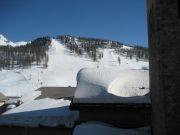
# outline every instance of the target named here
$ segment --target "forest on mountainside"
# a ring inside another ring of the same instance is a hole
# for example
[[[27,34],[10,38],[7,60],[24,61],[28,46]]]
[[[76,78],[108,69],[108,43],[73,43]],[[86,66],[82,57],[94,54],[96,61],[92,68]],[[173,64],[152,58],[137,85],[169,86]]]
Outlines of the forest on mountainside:
[[[41,37],[43,38],[38,38],[25,45],[20,46],[16,46],[14,47],[9,45],[5,46],[0,46],[0,69],[6,69],[23,68],[29,68],[33,65],[38,65],[44,68],[45,68],[48,66],[48,62],[49,58],[47,53],[50,43],[51,45],[51,41],[50,37]]]
[[[127,48],[123,48],[123,43],[115,41],[105,40],[93,38],[76,37],[65,35],[67,36],[58,36],[57,39],[64,43],[69,50],[79,55],[83,55],[85,52],[91,59],[92,57],[93,61],[97,61],[97,60],[102,58],[103,56],[103,52],[98,50],[100,49],[99,48],[103,49],[104,48],[109,48],[114,49],[116,54],[124,56],[131,59],[135,57],[137,61],[141,60],[145,60],[146,61],[149,59],[148,48],[143,47],[138,45],[132,46],[128,49]]]

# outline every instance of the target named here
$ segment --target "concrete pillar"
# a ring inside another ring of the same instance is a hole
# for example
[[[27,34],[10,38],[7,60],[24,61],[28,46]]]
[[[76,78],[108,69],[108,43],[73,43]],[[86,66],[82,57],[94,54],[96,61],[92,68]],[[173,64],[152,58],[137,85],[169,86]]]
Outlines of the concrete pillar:
[[[180,135],[180,16],[178,12],[180,11],[178,5],[178,0],[148,0],[148,26],[149,36],[150,70],[150,85],[152,105],[152,126],[154,135]]]

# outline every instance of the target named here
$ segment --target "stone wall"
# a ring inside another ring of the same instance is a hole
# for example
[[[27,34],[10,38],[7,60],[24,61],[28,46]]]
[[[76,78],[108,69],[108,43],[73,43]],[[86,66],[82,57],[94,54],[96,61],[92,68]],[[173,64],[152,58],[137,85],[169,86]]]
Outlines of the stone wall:
[[[148,17],[149,27],[148,25],[149,33],[149,40],[150,62],[150,84],[152,104],[152,119],[153,135],[180,135],[180,19],[178,15],[178,7],[177,0],[150,0],[148,3]]]

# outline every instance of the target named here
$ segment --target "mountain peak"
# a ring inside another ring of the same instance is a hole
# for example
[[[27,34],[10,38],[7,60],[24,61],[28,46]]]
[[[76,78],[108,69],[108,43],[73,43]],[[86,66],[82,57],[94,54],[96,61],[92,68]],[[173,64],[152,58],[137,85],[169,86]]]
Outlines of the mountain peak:
[[[14,46],[18,46],[27,44],[27,42],[23,41],[15,42],[15,43],[11,41],[10,41],[2,34],[0,34],[0,46],[5,46],[9,45]]]
[[[7,38],[4,37],[4,35],[0,34],[0,40],[7,41]]]
[[[9,44],[9,40],[8,42],[7,38],[4,37],[4,35],[0,34],[0,45],[3,45],[4,46]]]

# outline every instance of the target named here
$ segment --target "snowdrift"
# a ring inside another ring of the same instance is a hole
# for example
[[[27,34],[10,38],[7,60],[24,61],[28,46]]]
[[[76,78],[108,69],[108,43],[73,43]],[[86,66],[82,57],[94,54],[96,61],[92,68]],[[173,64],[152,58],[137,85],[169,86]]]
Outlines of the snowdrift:
[[[149,93],[149,71],[147,70],[122,70],[114,68],[101,68],[97,69],[93,68],[84,68],[86,69],[81,69],[77,75],[77,86],[74,99],[73,100],[74,103],[149,103],[150,101],[148,93]]]
[[[14,97],[20,97],[29,92],[32,92],[34,89],[31,84],[29,84],[27,80],[22,74],[14,72],[14,71],[3,70],[2,72],[1,70],[0,77],[0,92],[2,92],[5,96]]]

